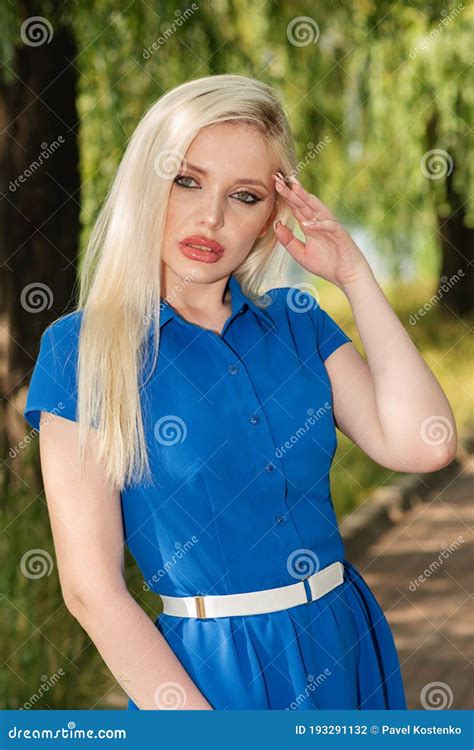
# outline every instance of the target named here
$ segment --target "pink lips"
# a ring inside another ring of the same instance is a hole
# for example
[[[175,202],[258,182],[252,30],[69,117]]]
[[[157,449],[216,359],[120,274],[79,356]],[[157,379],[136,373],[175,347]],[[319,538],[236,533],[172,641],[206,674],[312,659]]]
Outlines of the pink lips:
[[[216,241],[199,235],[194,235],[185,238],[178,243],[181,250],[186,257],[204,262],[211,263],[215,262],[222,257],[224,250],[223,246]],[[202,249],[198,247],[193,247],[193,245],[200,245],[207,249]]]
[[[224,248],[221,244],[214,240],[198,235],[195,235],[187,237],[180,241],[180,244],[193,245],[201,245],[216,253],[221,254],[224,252]]]

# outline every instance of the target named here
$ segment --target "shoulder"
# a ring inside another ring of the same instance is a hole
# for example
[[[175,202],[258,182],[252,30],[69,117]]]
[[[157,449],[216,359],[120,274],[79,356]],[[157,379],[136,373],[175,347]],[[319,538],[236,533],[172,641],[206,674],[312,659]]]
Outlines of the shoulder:
[[[318,295],[304,289],[307,284],[277,287],[268,290],[262,297],[263,303],[283,334],[287,332],[298,346],[302,352],[311,353],[317,350],[324,361],[339,346],[352,340],[336,321],[320,304]]]
[[[76,420],[77,378],[78,346],[79,336],[82,317],[82,311],[74,311],[57,319],[47,326],[40,339],[39,350],[30,381],[24,413],[25,418],[34,428],[39,429],[41,411],[55,413],[72,420]]]
[[[315,297],[298,285],[288,286],[274,287],[266,291],[262,296],[270,298],[276,309],[282,309],[288,307],[295,310],[303,304],[309,305],[307,304],[311,302],[315,303]]]
[[[42,369],[50,369],[56,372],[74,369],[77,362],[79,345],[79,337],[83,313],[82,309],[62,316],[48,325],[41,335],[37,362]]]
[[[318,317],[320,313],[320,307],[318,298],[298,285],[290,286],[275,287],[268,290],[260,297],[262,307],[267,309],[270,314],[274,316],[276,323],[287,321],[293,323],[311,317],[314,319]]]
[[[67,339],[79,336],[83,315],[83,310],[77,310],[60,317],[48,325],[42,334],[41,338],[48,337],[57,340]]]
[[[60,357],[75,353],[78,347],[81,324],[83,316],[83,310],[78,310],[60,317],[48,325],[41,335],[40,350],[45,351],[52,350],[52,353]]]

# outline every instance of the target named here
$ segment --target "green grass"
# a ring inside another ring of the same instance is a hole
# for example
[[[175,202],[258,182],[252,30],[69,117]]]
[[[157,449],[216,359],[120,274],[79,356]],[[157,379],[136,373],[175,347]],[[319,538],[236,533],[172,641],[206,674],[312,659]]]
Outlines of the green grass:
[[[116,683],[90,638],[65,607],[61,593],[45,497],[41,488],[28,490],[26,480],[21,490],[13,497],[7,495],[0,513],[2,528],[0,552],[3,560],[1,579],[2,600],[0,617],[2,624],[0,686],[0,708],[5,709],[28,708],[55,709],[90,709],[98,703],[103,707],[119,707],[107,705],[107,696]],[[141,589],[142,578],[127,549],[127,584],[132,592],[140,592],[140,602],[150,617],[161,609],[160,600],[155,596]],[[40,563],[27,565],[27,572],[38,573],[40,568],[46,572],[40,578],[30,577],[22,571],[21,562],[25,554],[34,549],[40,550],[38,558],[47,562],[43,569]],[[24,474],[26,478],[32,463],[38,462],[38,442],[35,440],[25,461]]]
[[[34,707],[55,709],[105,707],[125,707],[113,677],[86,633],[65,608],[61,595],[44,493],[28,490],[26,482],[14,497],[8,496],[1,512],[2,540],[2,655],[3,668],[0,673],[1,708],[19,708],[40,693],[42,681],[61,670],[66,674],[34,703]],[[453,317],[445,322],[436,306],[417,326],[409,326],[408,319],[432,294],[431,287],[418,285],[393,287],[387,295],[446,393],[454,411],[460,435],[473,420],[471,363],[474,346],[466,323]],[[373,462],[339,432],[338,445],[331,477],[332,494],[339,519],[367,498],[373,490],[393,480],[397,475]],[[321,285],[320,303],[338,320],[362,352],[346,298],[333,286]],[[126,556],[127,585],[151,618],[160,611],[160,600],[150,592],[143,592],[141,576],[128,550]],[[23,554],[33,548],[40,548],[51,555],[54,564],[50,575],[31,580],[22,573],[20,563]],[[36,440],[25,459],[24,478],[38,463]]]

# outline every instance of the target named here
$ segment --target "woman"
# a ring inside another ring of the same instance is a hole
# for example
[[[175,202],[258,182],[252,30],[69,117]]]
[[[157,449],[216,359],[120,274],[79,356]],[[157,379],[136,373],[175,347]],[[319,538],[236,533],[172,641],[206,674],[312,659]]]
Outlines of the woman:
[[[188,82],[167,93],[151,107],[135,130],[92,234],[81,271],[79,304],[75,311],[55,321],[43,335],[25,410],[26,420],[41,431],[41,462],[64,599],[128,694],[130,709],[404,709],[406,704],[397,655],[388,623],[362,576],[346,558],[330,494],[329,471],[336,446],[335,425],[380,464],[404,472],[427,472],[447,465],[456,452],[453,414],[442,390],[387,301],[362,252],[324,204],[290,177],[296,172],[295,150],[283,108],[273,90],[259,81],[236,75],[217,75]],[[349,300],[368,362],[360,356],[349,337],[305,290],[282,286],[260,295],[266,276],[277,278],[287,251],[308,271],[337,285]],[[126,588],[123,577],[123,542],[127,543],[143,574],[144,585],[162,596],[164,610],[153,624]],[[424,439],[424,426],[432,418],[451,421],[454,436],[440,449]],[[297,220],[303,226],[304,244],[291,231]]]

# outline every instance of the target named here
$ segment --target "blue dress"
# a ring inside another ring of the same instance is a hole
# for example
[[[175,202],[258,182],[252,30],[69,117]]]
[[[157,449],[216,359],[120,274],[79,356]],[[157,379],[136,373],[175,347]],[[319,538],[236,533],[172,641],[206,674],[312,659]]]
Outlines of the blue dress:
[[[160,317],[160,354],[155,368],[143,366],[140,391],[153,484],[125,486],[121,496],[126,542],[140,569],[146,586],[158,594],[177,596],[228,594],[289,585],[338,560],[344,564],[344,582],[318,600],[268,614],[199,619],[160,614],[154,623],[214,709],[406,709],[406,704],[399,662],[391,631],[379,604],[356,568],[346,558],[331,497],[329,471],[337,443],[331,387],[324,361],[338,347],[351,340],[312,296],[297,288],[283,287],[268,291],[261,307],[244,294],[235,274],[229,278],[232,310],[220,335],[187,321],[165,300]],[[23,416],[37,429],[41,409],[76,421],[77,380],[75,371],[81,310],[58,319],[43,333]],[[151,352],[155,320],[149,328],[147,343]],[[138,708],[129,698],[128,709]]]

